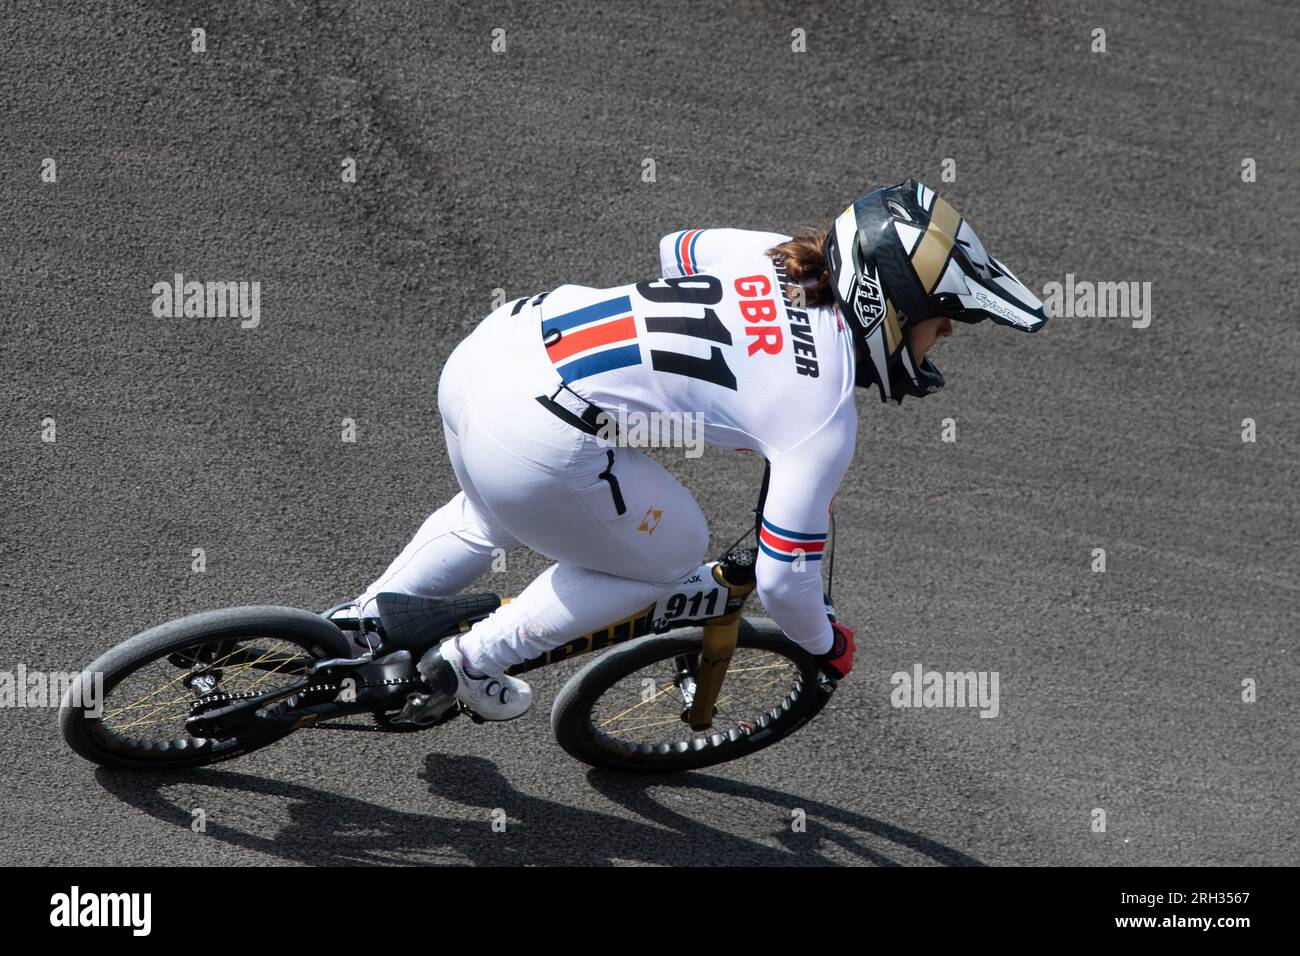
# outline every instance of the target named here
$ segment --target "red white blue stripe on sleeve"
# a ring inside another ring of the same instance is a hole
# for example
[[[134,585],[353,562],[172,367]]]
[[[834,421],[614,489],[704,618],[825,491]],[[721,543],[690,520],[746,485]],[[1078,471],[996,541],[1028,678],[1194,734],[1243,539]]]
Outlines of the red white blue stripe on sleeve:
[[[772,524],[764,517],[759,538],[759,545],[762,551],[769,556],[778,560],[792,562],[801,556],[808,561],[821,560],[827,534],[813,534],[791,531]]]
[[[678,267],[684,275],[692,275],[699,272],[698,262],[695,257],[695,247],[703,228],[679,232],[674,243],[675,254]]]

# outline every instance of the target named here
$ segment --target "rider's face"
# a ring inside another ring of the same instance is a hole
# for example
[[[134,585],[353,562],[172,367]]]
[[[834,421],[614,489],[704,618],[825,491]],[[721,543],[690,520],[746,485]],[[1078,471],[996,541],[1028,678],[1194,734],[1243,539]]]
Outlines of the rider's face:
[[[909,329],[909,346],[914,362],[918,365],[925,360],[926,353],[940,337],[947,337],[952,335],[952,321],[946,317],[936,317],[918,323]]]

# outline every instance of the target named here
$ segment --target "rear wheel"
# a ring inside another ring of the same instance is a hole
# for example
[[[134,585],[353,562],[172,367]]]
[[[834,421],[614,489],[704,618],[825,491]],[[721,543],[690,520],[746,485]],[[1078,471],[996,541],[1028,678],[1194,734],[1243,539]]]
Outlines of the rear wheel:
[[[218,707],[232,695],[270,693],[300,681],[313,660],[352,656],[347,637],[326,619],[302,610],[270,606],[253,606],[203,612],[163,624],[130,638],[91,663],[74,681],[60,708],[60,727],[67,744],[82,757],[107,767],[149,770],[186,770],[244,754],[277,741],[295,729],[291,723],[252,734],[193,736],[186,730],[186,721],[199,712]]]
[[[564,686],[552,709],[552,728],[560,745],[567,753],[591,765],[640,772],[672,772],[701,768],[745,756],[785,738],[812,719],[828,701],[835,685],[821,673],[813,658],[788,639],[774,622],[765,619],[741,620],[737,649],[730,663],[717,703],[713,728],[695,733],[683,718],[693,696],[702,638],[700,627],[641,638],[608,651],[585,666]]]

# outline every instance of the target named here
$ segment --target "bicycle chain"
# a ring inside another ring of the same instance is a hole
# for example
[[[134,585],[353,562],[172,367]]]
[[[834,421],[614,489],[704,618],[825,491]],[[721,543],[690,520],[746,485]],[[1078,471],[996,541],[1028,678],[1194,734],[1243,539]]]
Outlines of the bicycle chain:
[[[264,696],[265,692],[216,692],[197,698],[191,707],[191,716],[196,716],[200,711],[214,704],[222,704],[230,701],[243,700]],[[422,678],[415,676],[406,678],[392,678],[376,681],[364,681],[356,685],[358,689],[386,686],[397,686],[422,683]],[[306,695],[316,692],[330,690],[337,694],[344,689],[340,684],[321,683],[307,686],[293,693],[297,695]]]

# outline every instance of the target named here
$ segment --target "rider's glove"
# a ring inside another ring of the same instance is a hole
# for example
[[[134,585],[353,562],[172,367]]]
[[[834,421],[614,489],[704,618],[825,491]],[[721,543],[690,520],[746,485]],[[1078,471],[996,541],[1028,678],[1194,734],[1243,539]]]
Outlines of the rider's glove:
[[[825,654],[816,657],[827,675],[839,680],[851,672],[855,650],[854,631],[837,623],[832,620],[833,640],[832,648]]]

